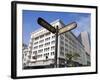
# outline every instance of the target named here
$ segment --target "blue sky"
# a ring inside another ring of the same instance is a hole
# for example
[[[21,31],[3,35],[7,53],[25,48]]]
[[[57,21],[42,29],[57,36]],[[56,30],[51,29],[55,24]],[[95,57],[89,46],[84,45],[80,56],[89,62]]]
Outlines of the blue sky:
[[[90,24],[91,20],[90,22],[91,18],[91,14],[87,13],[77,13],[73,12],[75,13],[65,12],[53,12],[49,11],[51,12],[45,11],[39,11],[27,10],[23,10],[22,17],[23,21],[22,19],[23,29],[23,34],[22,32],[23,38],[23,43],[27,44],[28,45],[30,38],[31,35],[29,34],[31,33],[37,29],[41,27],[37,22],[38,17],[41,17],[50,23],[58,19],[60,19],[63,23],[67,25],[67,24],[72,22],[75,21],[76,21],[78,26],[73,30],[71,31],[77,36],[78,36],[80,32],[85,31],[89,32],[90,35],[90,31],[91,25],[90,26],[91,22]]]

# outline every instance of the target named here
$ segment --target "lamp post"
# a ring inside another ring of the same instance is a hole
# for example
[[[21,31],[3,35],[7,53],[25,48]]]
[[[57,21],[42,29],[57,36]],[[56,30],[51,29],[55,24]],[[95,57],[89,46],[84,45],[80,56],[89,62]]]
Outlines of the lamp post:
[[[54,64],[56,68],[58,67],[57,64],[57,55],[58,51],[57,53],[58,49],[57,51],[58,45],[58,37],[59,35],[69,31],[77,27],[77,26],[76,22],[73,22],[60,29],[59,30],[57,25],[55,29],[51,24],[50,24],[42,18],[40,16],[37,21],[39,25],[40,25],[48,30],[54,34],[55,34],[56,39],[55,40],[56,44],[55,42],[55,57],[54,61],[55,59]]]

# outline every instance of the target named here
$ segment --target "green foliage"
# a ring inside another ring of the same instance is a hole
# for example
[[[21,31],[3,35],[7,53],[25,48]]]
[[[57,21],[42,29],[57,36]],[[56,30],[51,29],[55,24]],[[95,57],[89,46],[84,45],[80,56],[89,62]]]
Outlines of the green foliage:
[[[79,57],[81,56],[79,54],[74,52],[75,53],[67,53],[66,52],[65,57],[68,63],[66,64],[69,66],[74,66],[73,59],[75,59],[75,60]]]
[[[77,58],[81,56],[77,53],[67,53],[65,56],[67,60],[77,59]]]

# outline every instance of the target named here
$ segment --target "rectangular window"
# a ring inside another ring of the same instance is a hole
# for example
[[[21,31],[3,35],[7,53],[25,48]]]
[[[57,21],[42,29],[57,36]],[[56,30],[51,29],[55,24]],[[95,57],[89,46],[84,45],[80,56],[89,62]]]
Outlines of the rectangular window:
[[[45,53],[44,56],[48,56],[49,54],[50,53]]]
[[[69,52],[67,51],[69,50],[65,48],[65,53]]]
[[[53,44],[55,43],[55,40],[54,40],[50,43]]]
[[[45,37],[45,41],[51,40],[50,39],[50,37],[46,38]]]
[[[45,46],[51,45],[50,44],[50,42],[46,43],[45,42]]]
[[[56,52],[51,52],[51,55],[54,55],[55,53]]]
[[[64,47],[60,47],[61,52],[63,52],[64,51]]]
[[[55,38],[55,34],[54,36],[51,37],[54,38]]]
[[[67,38],[66,40],[65,38],[65,42],[68,42]]]
[[[53,46],[52,45],[51,50],[54,50],[55,48],[55,46]]]
[[[60,52],[60,55],[63,56],[64,56],[64,52]]]
[[[39,46],[35,46],[34,49],[37,49],[38,47]]]
[[[36,37],[35,40],[38,40],[39,38],[40,37]]]
[[[49,32],[44,35],[48,36],[52,33]]]
[[[37,55],[37,58],[41,58],[42,57],[42,53],[41,55]]]
[[[40,47],[39,48],[43,47],[43,44],[42,44],[38,46]]]
[[[64,45],[64,42],[62,41],[60,41],[61,45]]]
[[[49,46],[48,48],[44,48],[44,52],[49,51]]]
[[[38,44],[38,41],[34,43],[34,45]]]
[[[32,56],[32,59],[37,59],[37,56]]]
[[[36,54],[37,52],[38,51],[33,51],[33,54]]]
[[[61,40],[63,40],[65,38],[62,36],[60,36]]]
[[[41,35],[40,38],[43,38],[44,36],[45,35]]]
[[[66,47],[68,47],[68,44],[65,44]]]
[[[43,39],[38,42],[40,43],[44,42],[44,39]]]
[[[43,51],[43,49],[41,49],[37,51],[39,52],[37,53],[42,53]]]

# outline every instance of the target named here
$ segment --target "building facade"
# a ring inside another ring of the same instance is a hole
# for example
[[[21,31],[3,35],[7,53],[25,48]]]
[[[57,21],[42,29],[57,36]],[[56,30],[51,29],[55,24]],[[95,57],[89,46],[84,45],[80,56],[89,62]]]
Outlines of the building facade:
[[[78,38],[83,45],[86,52],[87,58],[87,62],[89,66],[90,64],[90,57],[91,53],[90,55],[91,51],[90,42],[90,38],[88,32],[84,31],[85,32],[81,32],[79,36],[78,37]]]
[[[79,36],[78,37],[78,38],[84,46],[85,51],[89,54],[90,54],[90,40],[88,32],[84,31],[85,32],[81,32]]]
[[[55,34],[54,34],[43,28],[41,28],[31,33],[31,37],[30,42],[28,47],[29,55],[30,57],[28,58],[29,62],[30,63],[26,65],[30,66],[38,66],[45,67],[43,66],[51,67],[53,66],[55,61],[54,62],[55,54]],[[66,62],[66,57],[64,56],[68,53],[74,53],[72,54],[76,53],[80,55],[81,56],[76,59],[73,59],[73,61],[81,65],[87,65],[87,58],[86,53],[84,49],[84,47],[74,34],[71,32],[67,32],[58,36],[58,46],[57,50],[58,48],[57,59],[57,64],[60,68],[61,67],[65,66]],[[51,25],[55,27],[58,26],[60,28],[65,26],[63,22],[61,20],[57,20],[51,23]]]
[[[27,45],[23,43],[22,46],[22,61],[23,69],[26,65],[27,66],[29,58],[28,57],[28,52],[29,54],[28,47]]]

